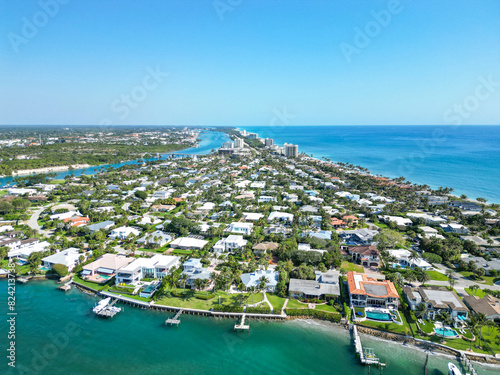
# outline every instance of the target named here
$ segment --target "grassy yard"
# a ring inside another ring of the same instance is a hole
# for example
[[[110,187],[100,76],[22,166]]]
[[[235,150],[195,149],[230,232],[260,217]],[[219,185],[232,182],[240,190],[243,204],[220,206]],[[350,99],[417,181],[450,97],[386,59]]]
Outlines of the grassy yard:
[[[104,284],[99,284],[83,280],[83,279],[76,275],[73,278],[74,281],[78,283],[88,287],[96,291],[101,291],[107,288],[113,283],[114,283],[114,278],[110,281]]]
[[[112,292],[108,291],[108,293],[114,294],[118,296],[121,294],[124,297],[129,298],[140,301],[145,302],[150,302],[151,299],[147,298],[144,298],[137,295],[122,294],[118,292],[114,291]]]
[[[342,268],[346,269],[347,272],[352,271],[360,273],[364,273],[364,271],[363,267],[350,262],[344,261],[342,263],[340,268]]]
[[[255,293],[253,296],[249,293],[242,293],[229,294],[223,291],[209,292],[207,294],[215,294],[215,297],[209,300],[204,300],[196,298],[196,295],[194,291],[189,289],[184,289],[178,288],[177,293],[185,293],[185,297],[174,297],[170,291],[156,299],[156,304],[177,307],[193,308],[196,309],[209,310],[218,306],[220,296],[220,305],[229,306],[237,308],[244,306],[246,303],[251,304],[259,302],[263,300],[263,296],[262,293]],[[201,295],[205,295],[206,293],[202,291]]]
[[[287,304],[287,308],[308,308],[308,304],[299,302],[299,301],[293,298],[290,298]]]
[[[428,274],[431,280],[442,281],[447,281],[448,279],[446,275],[441,273],[437,271],[426,271],[426,274]]]
[[[401,315],[403,321],[403,325],[399,325],[394,323],[387,323],[374,321],[366,320],[357,324],[371,328],[375,328],[380,330],[392,332],[405,335],[411,335],[411,331],[410,327],[402,313]]]
[[[479,289],[475,290],[476,291],[469,289],[471,288],[465,288],[465,291],[470,295],[474,295],[480,298],[484,298],[486,295],[486,294],[483,290]]]
[[[340,313],[336,308],[327,304],[322,304],[324,305],[316,305],[315,309],[333,313]]]
[[[268,299],[272,306],[273,306],[274,312],[280,312],[285,302],[286,298],[283,298],[276,295],[277,294],[266,293]]]

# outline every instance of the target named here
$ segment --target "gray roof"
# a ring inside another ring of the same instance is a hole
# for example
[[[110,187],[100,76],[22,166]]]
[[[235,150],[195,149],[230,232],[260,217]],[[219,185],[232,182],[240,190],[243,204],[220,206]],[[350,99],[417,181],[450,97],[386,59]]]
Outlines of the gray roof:
[[[107,220],[109,221],[105,221],[98,223],[92,224],[87,226],[88,229],[92,231],[97,231],[101,229],[108,227],[106,226],[111,226],[115,225],[115,221],[111,221]]]
[[[315,296],[319,297],[322,295],[333,295],[340,296],[340,291],[339,284],[322,283],[314,280],[290,279],[289,290],[291,292],[295,292],[302,293],[306,295]]]

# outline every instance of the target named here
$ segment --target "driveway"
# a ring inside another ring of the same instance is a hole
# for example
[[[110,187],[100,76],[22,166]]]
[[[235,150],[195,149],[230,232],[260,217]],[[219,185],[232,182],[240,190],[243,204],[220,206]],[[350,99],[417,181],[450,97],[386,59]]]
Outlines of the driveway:
[[[34,211],[32,215],[28,221],[26,223],[29,227],[44,235],[48,235],[48,232],[44,230],[39,226],[38,221],[40,214],[46,209],[52,206],[54,204],[50,204],[48,205],[40,208]]]

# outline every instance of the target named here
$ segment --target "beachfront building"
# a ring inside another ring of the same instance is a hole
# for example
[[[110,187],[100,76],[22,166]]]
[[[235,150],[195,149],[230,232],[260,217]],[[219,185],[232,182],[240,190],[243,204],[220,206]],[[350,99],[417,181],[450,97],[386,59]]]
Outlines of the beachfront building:
[[[47,269],[51,269],[56,264],[60,264],[65,265],[70,272],[79,262],[80,256],[86,256],[77,248],[69,248],[61,251],[41,259],[43,267]]]
[[[210,271],[208,267],[204,267],[200,259],[193,258],[183,263],[183,270],[182,275],[186,275],[187,277],[186,281],[186,285],[193,287],[195,286],[195,280],[200,279],[204,281],[207,280],[210,282],[212,278],[212,271]]]
[[[406,287],[403,288],[403,292],[411,310],[416,310],[420,303],[424,303],[427,310],[425,316],[426,319],[436,320],[441,312],[445,312],[449,313],[454,322],[454,327],[462,327],[467,319],[469,310],[464,303],[456,293],[455,291],[449,291],[446,287],[434,286],[421,287],[416,288]]]
[[[209,241],[202,240],[197,238],[185,237],[179,237],[170,243],[170,247],[179,249],[188,250],[201,250],[208,242]]]
[[[277,271],[271,270],[256,270],[255,272],[242,274],[240,278],[246,290],[252,287],[258,288],[261,280],[265,277],[266,283],[265,290],[268,292],[274,292],[277,284],[279,275]]]
[[[27,242],[20,240],[18,246],[13,250],[9,251],[7,255],[9,260],[14,258],[17,259],[18,263],[23,264],[27,263],[27,260],[32,253],[47,251],[50,247],[50,243],[46,241],[41,242],[38,240],[31,242],[27,243]]]
[[[315,271],[315,280],[290,279],[289,288],[289,295],[293,298],[298,298],[331,299],[339,300],[340,296],[339,275],[339,271],[331,271],[325,272]]]
[[[468,295],[463,298],[464,303],[468,306],[470,310],[474,315],[481,314],[485,315],[486,319],[495,321],[498,325],[500,322],[500,299],[490,295],[486,295],[482,298],[477,297],[479,296]]]
[[[136,259],[122,254],[115,254],[107,253],[104,254],[93,262],[83,266],[82,269],[81,275],[83,279],[99,283],[104,283],[115,275],[118,269],[124,267]]]
[[[138,258],[129,264],[119,269],[116,274],[115,282],[117,285],[122,283],[127,284],[134,284],[140,281],[144,278],[153,279],[157,278],[161,279],[174,269],[180,265],[180,257],[176,256],[156,255],[151,258]]]
[[[362,274],[351,271],[347,273],[348,289],[351,306],[356,307],[381,307],[391,309],[397,309],[399,304],[399,296],[395,286],[391,281],[385,280],[379,280],[369,277],[365,274]]]

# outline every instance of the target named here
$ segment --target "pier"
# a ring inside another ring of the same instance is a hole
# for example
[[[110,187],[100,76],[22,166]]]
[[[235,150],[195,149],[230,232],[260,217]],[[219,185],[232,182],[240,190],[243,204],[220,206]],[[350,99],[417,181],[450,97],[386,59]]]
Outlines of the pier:
[[[59,290],[65,291],[65,292],[70,290],[71,288],[70,283],[71,285],[71,282],[67,282],[69,283],[66,283],[58,287]]]
[[[465,353],[462,352],[461,356],[460,358],[464,367],[467,368],[471,375],[477,375],[477,373],[473,367],[470,361],[467,357]]]
[[[244,313],[241,317],[241,320],[239,324],[235,324],[234,329],[236,331],[242,331],[249,330],[249,325],[245,325],[245,322],[246,316]]]
[[[114,317],[117,313],[121,311],[121,308],[115,307],[114,304],[119,300],[117,299],[116,299],[111,302],[105,305],[101,309],[97,310],[94,309],[94,313],[95,312],[97,316],[103,317],[110,318]]]
[[[351,325],[352,332],[354,341],[354,345],[356,353],[359,357],[361,363],[365,365],[370,365],[368,366],[374,365],[385,368],[386,364],[381,362],[379,358],[377,358],[372,348],[363,348],[360,338],[358,334],[356,325]]]
[[[178,311],[173,318],[168,319],[165,321],[165,325],[174,325],[178,326],[180,323],[180,318],[179,320],[180,315],[184,312],[183,311],[182,309]]]

